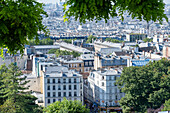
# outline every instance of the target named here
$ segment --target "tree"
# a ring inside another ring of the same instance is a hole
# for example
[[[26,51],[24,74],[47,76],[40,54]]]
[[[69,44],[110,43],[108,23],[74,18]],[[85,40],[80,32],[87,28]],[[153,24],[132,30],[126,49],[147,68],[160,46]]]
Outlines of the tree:
[[[170,111],[170,99],[168,100],[166,100],[164,105],[164,109],[163,107],[162,111]]]
[[[56,49],[50,49],[48,52],[48,54],[53,54],[58,50]]]
[[[29,45],[53,45],[53,40],[49,38],[44,39],[38,41],[38,43],[35,39],[29,40],[29,43],[28,41]]]
[[[164,13],[165,3],[164,5],[163,0],[151,0],[153,1],[147,0],[77,0],[66,0],[65,4],[64,5],[65,16],[64,17],[66,22],[71,16],[75,17],[75,19],[81,21],[79,22],[84,23],[88,20],[91,21],[95,20],[98,21],[104,18],[106,22],[109,18],[117,16],[121,16],[123,21],[123,14],[126,12],[133,18],[137,17],[136,18],[141,20],[143,19],[147,21],[148,22],[152,20],[153,21],[157,21],[162,22],[164,17],[168,23],[168,19],[167,17]],[[66,7],[68,4],[69,8],[67,11]]]
[[[80,53],[74,51],[72,52],[64,50],[60,50],[58,48],[55,53],[57,58],[58,57],[61,55],[73,55],[73,57],[79,57],[80,55]]]
[[[33,113],[37,113],[38,107],[39,106],[35,104],[35,101],[37,98],[29,94],[31,93],[23,91],[28,88],[25,88],[24,85],[29,82],[24,80],[26,79],[25,77],[21,77],[21,73],[22,74],[19,70],[19,68],[12,63],[12,64],[9,65],[9,67],[8,69],[5,65],[1,66],[1,74],[2,78],[0,82],[4,83],[0,85],[0,97],[1,101],[4,100],[3,103],[3,104],[0,108],[1,113],[28,113],[32,112]]]
[[[124,42],[116,39],[109,38],[106,38],[106,41],[114,43],[121,43]]]
[[[45,108],[44,109],[44,113],[88,113],[91,111],[85,107],[87,106],[82,105],[82,102],[80,101],[74,100],[76,101],[70,101],[65,98],[64,97],[63,101],[59,102],[61,101],[56,101],[56,102],[51,104]]]
[[[15,54],[19,49],[21,53],[23,53],[23,49],[25,44],[28,44],[28,39],[33,39],[35,36],[36,40],[37,42],[38,40],[38,31],[43,31],[46,35],[47,33],[46,27],[42,24],[42,19],[43,19],[42,15],[46,15],[47,17],[47,13],[43,10],[43,4],[38,2],[35,1],[37,0],[1,0],[0,3],[0,47],[4,48],[8,48],[9,52],[13,54]]]
[[[146,38],[142,40],[146,43],[147,42],[152,42],[153,40],[154,39]]]
[[[169,84],[170,78],[170,61],[166,59],[162,59],[162,60],[150,62],[145,66],[139,67],[128,67],[124,68],[122,73],[120,77],[120,79],[118,79],[117,83],[121,89],[121,91],[125,93],[125,97],[122,98],[119,102],[124,111],[125,112],[126,112],[131,109],[132,109],[139,112],[144,112],[149,108],[155,109],[160,107],[160,105],[166,102],[164,101],[170,98],[170,82]]]
[[[90,35],[87,40],[86,43],[92,43],[92,40],[96,40],[97,38],[92,35]]]

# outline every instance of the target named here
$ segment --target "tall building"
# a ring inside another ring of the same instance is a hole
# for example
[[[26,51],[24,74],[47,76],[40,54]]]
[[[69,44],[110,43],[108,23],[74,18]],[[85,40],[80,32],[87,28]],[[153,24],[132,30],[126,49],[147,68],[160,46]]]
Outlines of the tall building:
[[[43,87],[43,94],[44,106],[46,106],[56,101],[62,101],[64,97],[68,99],[69,100],[79,100],[83,102],[83,79],[82,75],[79,74],[74,72],[75,71],[69,71],[67,67],[59,66],[53,66],[55,67],[48,66],[44,66],[43,69],[42,73]]]
[[[101,69],[103,70],[92,71],[89,76],[87,81],[88,83],[89,84],[84,84],[84,87],[88,86],[87,89],[89,91],[85,92],[88,93],[83,95],[86,95],[85,100],[86,101],[90,101],[94,105],[98,105],[99,108],[104,108],[107,104],[108,110],[110,106],[111,108],[109,109],[116,109],[113,107],[117,106],[119,106],[118,100],[120,100],[124,95],[125,94],[120,91],[115,83],[118,78],[121,74],[121,70],[117,69]]]

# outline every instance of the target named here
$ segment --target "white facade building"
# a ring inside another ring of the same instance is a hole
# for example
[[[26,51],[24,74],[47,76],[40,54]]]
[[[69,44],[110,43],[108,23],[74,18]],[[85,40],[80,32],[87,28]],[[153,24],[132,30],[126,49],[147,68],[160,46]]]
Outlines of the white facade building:
[[[79,100],[83,102],[83,79],[82,75],[79,74],[74,72],[75,71],[68,71],[68,69],[67,68],[62,66],[50,67],[51,66],[45,67],[44,65],[43,70],[43,94],[44,106],[46,106],[56,101],[62,101],[65,96],[68,100]]]
[[[87,99],[93,102],[93,103],[97,103],[100,107],[105,107],[107,102],[108,107],[109,106],[115,106],[119,105],[118,100],[120,100],[124,95],[125,94],[121,92],[115,84],[117,78],[120,77],[121,73],[121,70],[113,69],[106,69],[104,70],[94,71],[90,73],[89,77],[88,78],[88,84],[89,88],[87,93],[88,93]]]

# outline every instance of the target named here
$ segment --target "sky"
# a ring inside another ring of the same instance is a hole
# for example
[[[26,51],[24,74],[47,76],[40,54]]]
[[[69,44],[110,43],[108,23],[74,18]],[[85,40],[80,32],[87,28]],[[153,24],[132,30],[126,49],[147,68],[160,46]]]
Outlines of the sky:
[[[60,0],[37,0],[38,2],[47,3],[53,3],[60,2]],[[170,0],[163,0],[166,4],[170,4]],[[61,0],[63,1],[65,0]]]

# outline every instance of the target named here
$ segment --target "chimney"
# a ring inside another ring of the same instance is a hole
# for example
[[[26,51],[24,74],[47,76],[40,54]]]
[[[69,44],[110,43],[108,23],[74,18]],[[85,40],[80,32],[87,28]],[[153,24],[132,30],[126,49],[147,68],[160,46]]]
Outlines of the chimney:
[[[145,58],[145,51],[143,49],[143,54]]]
[[[149,55],[149,56],[151,60],[151,56],[152,50],[150,50]]]

